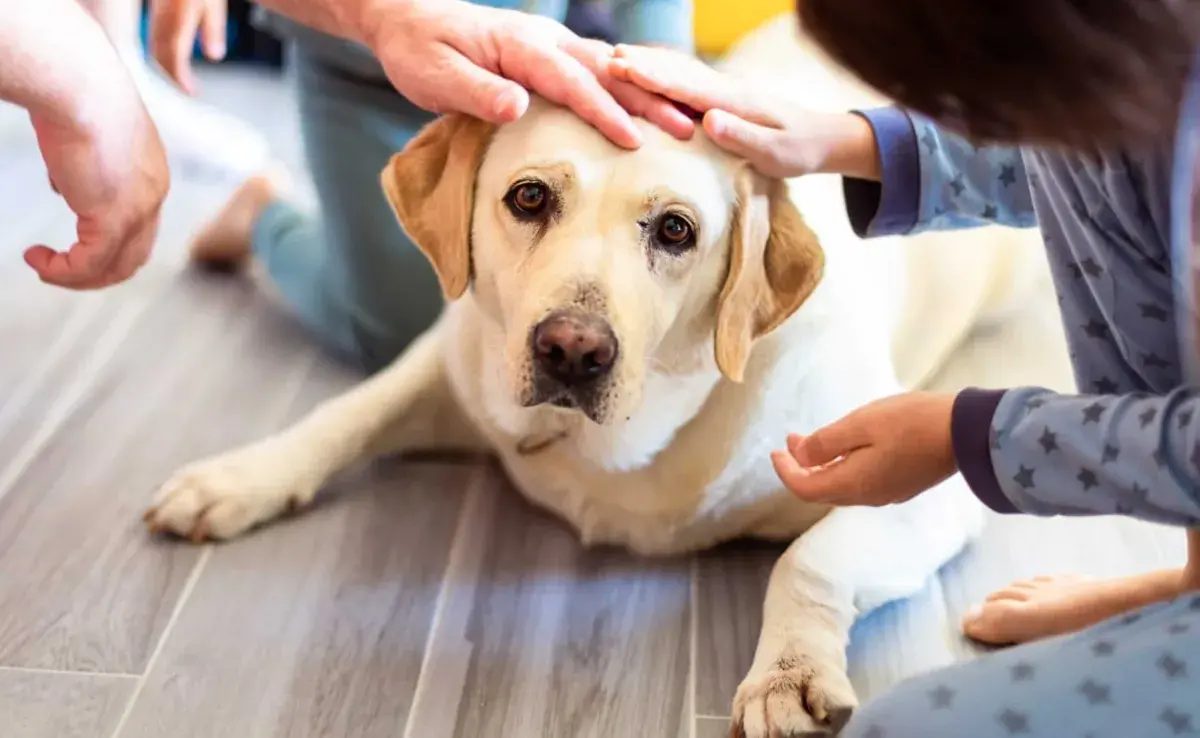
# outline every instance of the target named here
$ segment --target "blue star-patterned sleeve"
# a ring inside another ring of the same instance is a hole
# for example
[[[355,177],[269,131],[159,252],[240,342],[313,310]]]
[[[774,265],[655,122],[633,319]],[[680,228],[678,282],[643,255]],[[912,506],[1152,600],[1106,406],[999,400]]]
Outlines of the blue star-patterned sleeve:
[[[1200,390],[1184,388],[1162,396],[1140,394],[1076,396],[1059,395],[1040,388],[1024,388],[1005,391],[965,389],[955,401],[952,424],[955,452],[962,474],[978,497],[996,512],[1044,515],[1125,515],[1161,523],[1192,527],[1200,526]]]
[[[873,128],[881,159],[881,183],[848,178],[843,181],[846,206],[851,225],[860,237],[913,234],[928,230],[952,230],[995,224],[1017,227],[1034,227],[1036,220],[1021,149],[1004,146],[975,146],[926,119],[893,107],[858,112]]]

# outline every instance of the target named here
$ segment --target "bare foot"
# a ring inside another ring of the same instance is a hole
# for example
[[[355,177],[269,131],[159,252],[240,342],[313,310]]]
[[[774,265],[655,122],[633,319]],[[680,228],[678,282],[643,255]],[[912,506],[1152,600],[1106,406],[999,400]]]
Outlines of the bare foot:
[[[984,604],[973,609],[963,620],[963,630],[969,637],[988,644],[1003,645],[1017,644],[1075,632],[1126,612],[1176,597],[1190,588],[1184,570],[1163,570],[1124,578],[1098,581],[1070,575],[1037,577],[1033,580],[1019,581],[988,596]]]
[[[189,254],[192,261],[212,267],[238,268],[247,264],[250,260],[254,227],[262,213],[270,204],[282,198],[289,189],[285,172],[281,169],[273,169],[268,172],[251,177],[240,185],[217,214],[203,226],[190,245]]]

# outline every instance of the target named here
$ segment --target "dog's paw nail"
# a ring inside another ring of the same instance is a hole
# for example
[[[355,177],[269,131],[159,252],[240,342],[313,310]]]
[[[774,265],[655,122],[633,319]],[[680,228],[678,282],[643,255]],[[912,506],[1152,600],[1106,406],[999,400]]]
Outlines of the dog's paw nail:
[[[195,544],[202,544],[208,539],[209,527],[207,520],[201,518],[191,530],[188,537],[190,541]]]
[[[854,711],[854,707],[836,707],[829,710],[828,721],[833,735],[839,735],[850,720]]]

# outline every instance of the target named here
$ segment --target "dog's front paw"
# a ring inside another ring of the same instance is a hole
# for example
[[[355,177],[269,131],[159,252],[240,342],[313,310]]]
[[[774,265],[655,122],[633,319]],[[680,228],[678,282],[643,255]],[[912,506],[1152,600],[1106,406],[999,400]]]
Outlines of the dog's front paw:
[[[836,735],[848,721],[858,701],[844,669],[839,666],[825,666],[815,659],[797,656],[780,658],[766,671],[758,674],[751,672],[740,686],[734,699],[731,738],[805,738]]]
[[[159,490],[153,504],[143,516],[150,532],[169,532],[198,543],[210,540],[229,539],[295,508],[308,504],[314,495],[316,485],[305,480],[296,469],[304,463],[300,458],[288,459],[267,445],[245,449],[190,465],[177,472]]]

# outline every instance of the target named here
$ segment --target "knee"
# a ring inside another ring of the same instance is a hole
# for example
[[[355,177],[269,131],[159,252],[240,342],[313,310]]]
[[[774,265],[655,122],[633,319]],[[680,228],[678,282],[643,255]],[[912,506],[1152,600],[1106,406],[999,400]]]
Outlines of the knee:
[[[927,738],[944,734],[932,731],[927,712],[920,709],[923,705],[916,699],[920,696],[902,685],[858,708],[841,733],[839,738]]]
[[[434,305],[417,303],[406,307],[405,313],[390,321],[373,314],[362,311],[353,311],[350,327],[350,342],[353,347],[353,355],[363,371],[374,373],[388,366],[435,323],[442,309],[441,303]]]
[[[900,684],[857,709],[841,734],[841,738],[966,738],[988,732],[982,729],[986,723],[964,705],[960,705],[959,684],[946,678],[944,672],[935,672]]]

